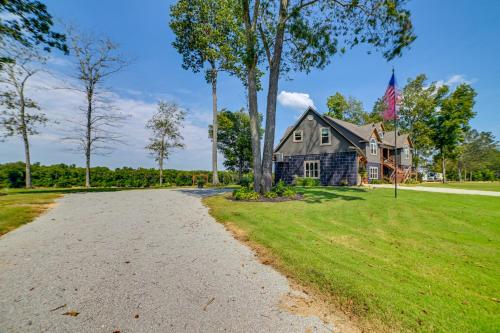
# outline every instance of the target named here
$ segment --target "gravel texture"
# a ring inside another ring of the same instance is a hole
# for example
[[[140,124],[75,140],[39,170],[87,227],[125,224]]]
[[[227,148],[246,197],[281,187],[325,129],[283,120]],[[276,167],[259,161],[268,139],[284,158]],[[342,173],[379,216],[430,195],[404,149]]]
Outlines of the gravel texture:
[[[201,204],[200,196],[211,191],[181,190],[137,190],[121,192],[70,194],[58,200],[57,206],[36,220],[0,238],[0,332],[240,332],[323,332],[332,330],[316,317],[305,317],[294,315],[279,307],[280,298],[291,291],[286,279],[270,267],[261,264],[249,249],[232,238],[228,232],[208,214],[208,209]]]

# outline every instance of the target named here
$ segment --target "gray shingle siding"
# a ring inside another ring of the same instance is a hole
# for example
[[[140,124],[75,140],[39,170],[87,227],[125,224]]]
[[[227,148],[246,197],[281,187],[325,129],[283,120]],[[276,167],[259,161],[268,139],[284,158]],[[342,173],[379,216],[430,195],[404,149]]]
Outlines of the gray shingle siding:
[[[284,156],[284,162],[275,162],[275,182],[282,180],[288,184],[292,184],[295,176],[304,177],[304,161],[311,160],[320,160],[320,181],[321,185],[340,185],[344,179],[351,185],[356,185],[358,172],[356,159],[357,155],[355,151],[349,152],[328,153],[318,154]]]

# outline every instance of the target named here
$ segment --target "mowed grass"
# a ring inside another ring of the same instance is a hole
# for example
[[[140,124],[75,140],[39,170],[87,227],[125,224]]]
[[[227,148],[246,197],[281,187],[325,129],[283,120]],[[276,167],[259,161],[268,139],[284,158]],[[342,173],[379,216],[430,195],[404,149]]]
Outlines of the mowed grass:
[[[37,216],[44,212],[56,199],[66,193],[89,192],[116,191],[123,189],[113,188],[93,188],[89,189],[83,188],[40,188],[38,189],[4,189],[0,190],[0,235],[4,234],[34,220]]]
[[[325,188],[304,189],[305,200],[279,203],[239,202],[220,196],[204,199],[214,217],[223,223],[230,222],[247,233],[249,240],[267,248],[276,259],[276,266],[302,284],[313,288],[329,298],[340,307],[354,314],[368,327],[378,327],[380,331],[455,332],[500,332],[500,198],[490,197],[407,191],[401,191],[397,200],[393,199],[393,191],[389,189]]]
[[[496,181],[494,182],[448,182],[443,184],[438,182],[432,183],[426,183],[418,184],[418,186],[433,187],[439,187],[459,189],[479,190],[490,191],[500,191],[500,182]]]

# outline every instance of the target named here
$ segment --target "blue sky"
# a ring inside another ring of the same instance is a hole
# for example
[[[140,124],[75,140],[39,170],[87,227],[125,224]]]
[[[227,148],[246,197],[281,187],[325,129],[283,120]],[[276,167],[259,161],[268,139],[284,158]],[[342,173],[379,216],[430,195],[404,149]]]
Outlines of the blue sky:
[[[370,111],[375,100],[384,93],[393,65],[400,85],[420,73],[425,73],[431,81],[447,82],[453,85],[462,82],[470,82],[478,94],[475,109],[477,115],[471,124],[479,130],[492,131],[498,137],[500,133],[500,66],[498,62],[500,47],[498,40],[500,25],[497,15],[500,11],[500,1],[414,0],[408,6],[412,13],[417,39],[401,58],[389,63],[378,53],[367,54],[367,47],[357,47],[341,57],[335,57],[326,69],[313,71],[309,74],[297,73],[291,75],[293,80],[281,80],[279,89],[282,93],[277,114],[277,139],[302,111],[301,106],[312,102],[319,111],[324,111],[327,97],[337,91],[361,99],[366,109]],[[45,0],[49,10],[58,20],[76,25],[85,31],[106,35],[120,44],[124,54],[134,63],[107,83],[115,94],[118,105],[131,116],[124,127],[127,142],[110,155],[95,157],[94,164],[111,167],[132,166],[154,167],[154,162],[143,149],[148,135],[143,129],[145,120],[154,112],[154,104],[159,98],[175,100],[188,109],[189,115],[185,136],[187,148],[172,155],[166,166],[181,169],[210,168],[210,143],[205,132],[211,117],[211,91],[201,74],[194,74],[181,68],[181,58],[171,46],[174,37],[168,27],[170,1],[150,0],[135,1],[127,0],[85,0],[73,1]],[[64,118],[73,117],[77,104],[74,96],[66,96],[59,91],[51,91],[42,95],[45,114],[58,120],[58,124],[48,126],[38,140],[33,139],[32,160],[44,163],[68,163],[83,164],[83,157],[69,152],[66,144],[60,141],[59,130],[64,127]],[[235,110],[245,106],[245,92],[240,82],[234,78],[222,76],[219,87],[219,106]],[[17,137],[0,144],[0,162],[23,160],[23,152]],[[69,70],[69,59],[55,52],[50,62],[56,76]],[[265,110],[265,95],[261,92],[259,98],[261,112]]]

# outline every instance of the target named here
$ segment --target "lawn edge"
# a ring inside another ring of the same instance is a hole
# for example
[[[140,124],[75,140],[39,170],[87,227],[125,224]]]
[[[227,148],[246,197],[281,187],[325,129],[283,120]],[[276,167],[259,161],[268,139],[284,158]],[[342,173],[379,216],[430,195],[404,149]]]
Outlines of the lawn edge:
[[[38,204],[29,204],[29,207],[33,210],[34,214],[32,218],[27,221],[20,224],[11,229],[9,229],[5,232],[3,234],[0,230],[0,238],[6,235],[7,234],[35,221],[36,219],[45,214],[56,207],[59,203],[56,201],[65,195],[63,194],[56,194],[54,195],[58,195],[52,199],[48,199],[52,201],[48,203]]]
[[[270,266],[286,278],[291,289],[299,291],[309,296],[311,301],[310,305],[316,311],[305,313],[299,310],[294,311],[283,304],[284,298],[288,295],[283,295],[279,307],[285,310],[303,316],[307,316],[312,315],[316,316],[321,320],[334,326],[336,331],[349,333],[354,332],[392,333],[401,332],[402,327],[396,328],[390,327],[378,320],[365,318],[359,316],[353,313],[350,309],[343,306],[336,296],[330,293],[323,292],[313,285],[304,282],[295,277],[293,273],[281,264],[279,257],[271,253],[269,249],[262,245],[250,239],[247,232],[240,228],[230,221],[225,221],[218,218],[213,214],[213,210],[207,201],[216,196],[202,198],[202,204],[207,208],[210,215],[216,222],[222,224],[227,232],[229,232],[233,237],[252,251],[262,264]],[[215,195],[220,197],[228,195],[221,195]]]

